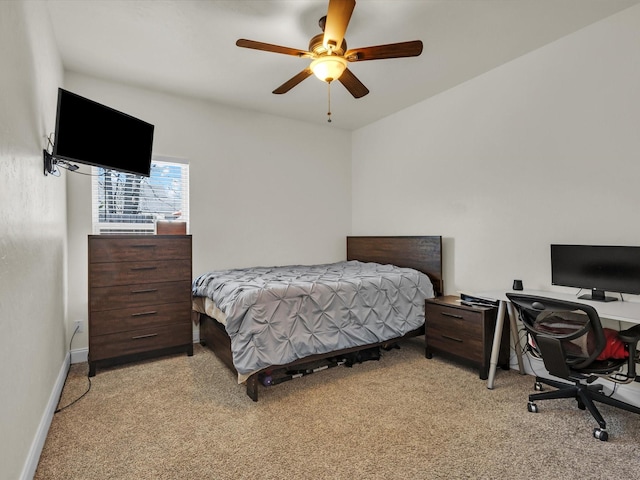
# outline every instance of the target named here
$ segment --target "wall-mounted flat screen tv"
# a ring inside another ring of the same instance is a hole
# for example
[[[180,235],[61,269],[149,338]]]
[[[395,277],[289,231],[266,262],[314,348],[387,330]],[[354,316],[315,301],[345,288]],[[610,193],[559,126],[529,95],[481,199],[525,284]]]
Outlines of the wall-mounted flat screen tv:
[[[86,164],[149,177],[151,163],[154,125],[61,88],[58,91],[58,98],[53,157],[71,162]]]

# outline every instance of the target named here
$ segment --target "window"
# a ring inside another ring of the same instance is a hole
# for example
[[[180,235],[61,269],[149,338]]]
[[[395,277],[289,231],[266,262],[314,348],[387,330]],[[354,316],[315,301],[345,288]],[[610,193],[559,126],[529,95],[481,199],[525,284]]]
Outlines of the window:
[[[178,220],[187,222],[187,231],[189,231],[189,166],[186,161],[160,157],[153,157],[149,178],[93,166],[92,189],[92,222],[94,234],[118,234],[123,233],[154,234],[156,220]]]

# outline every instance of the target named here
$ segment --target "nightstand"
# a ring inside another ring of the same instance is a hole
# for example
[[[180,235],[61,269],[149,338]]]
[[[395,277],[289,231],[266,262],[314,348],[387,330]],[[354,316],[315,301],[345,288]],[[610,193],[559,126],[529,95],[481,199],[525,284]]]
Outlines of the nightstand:
[[[491,352],[496,320],[497,308],[462,305],[458,296],[445,296],[426,300],[425,307],[425,354],[427,358],[432,358],[433,353],[439,353],[479,368],[480,379],[487,379],[490,363]],[[498,364],[503,369],[509,369],[509,328],[503,328]]]

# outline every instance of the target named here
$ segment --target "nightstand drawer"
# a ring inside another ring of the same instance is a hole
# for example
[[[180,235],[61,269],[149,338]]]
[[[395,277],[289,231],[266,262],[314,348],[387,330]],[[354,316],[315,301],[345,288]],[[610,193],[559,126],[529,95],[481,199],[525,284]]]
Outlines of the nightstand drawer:
[[[92,337],[120,332],[126,332],[142,328],[173,324],[190,324],[191,320],[191,301],[181,303],[165,304],[96,312],[92,313],[92,323],[90,333]]]
[[[430,324],[426,329],[426,335],[428,335],[428,343],[431,348],[442,350],[469,360],[475,361],[482,356],[483,348],[482,339],[482,335],[471,335],[461,327],[457,329],[449,328],[439,328]]]
[[[466,336],[478,336],[482,334],[482,313],[473,311],[460,309],[452,307],[428,304],[425,310],[425,317],[429,319],[427,326],[451,333],[459,332],[458,335],[464,334]]]
[[[89,252],[89,263],[108,263],[152,260],[156,262],[165,260],[186,259],[191,259],[191,238],[186,236],[168,236],[151,235],[126,238],[93,237],[91,248]]]
[[[429,299],[425,302],[425,353],[427,358],[431,358],[434,352],[449,355],[478,367],[481,380],[487,378],[493,334],[495,327],[497,308],[462,305],[458,297],[449,296]],[[503,329],[499,365],[508,367],[508,329]]]
[[[104,263],[91,264],[89,273],[90,287],[100,287],[121,285],[144,284],[187,279],[191,279],[191,262],[188,258],[179,260],[168,260],[160,262],[154,261],[138,262]]]
[[[131,331],[98,336],[91,336],[89,348],[90,358],[92,362],[133,354],[188,344],[192,342],[192,330],[181,325],[181,324],[145,328]]]
[[[191,298],[191,282],[187,280],[182,282],[170,282],[114,286],[92,288],[90,299],[90,309],[92,312],[136,307],[168,303],[190,302]]]

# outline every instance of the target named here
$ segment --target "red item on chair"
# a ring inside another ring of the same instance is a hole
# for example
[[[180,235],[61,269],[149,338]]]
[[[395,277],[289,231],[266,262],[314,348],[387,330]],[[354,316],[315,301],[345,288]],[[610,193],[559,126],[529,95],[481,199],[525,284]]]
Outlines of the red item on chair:
[[[619,338],[616,330],[604,328],[604,333],[607,341],[605,347],[602,352],[598,355],[597,360],[618,359],[623,359],[628,358],[629,352],[625,348],[625,344]]]

